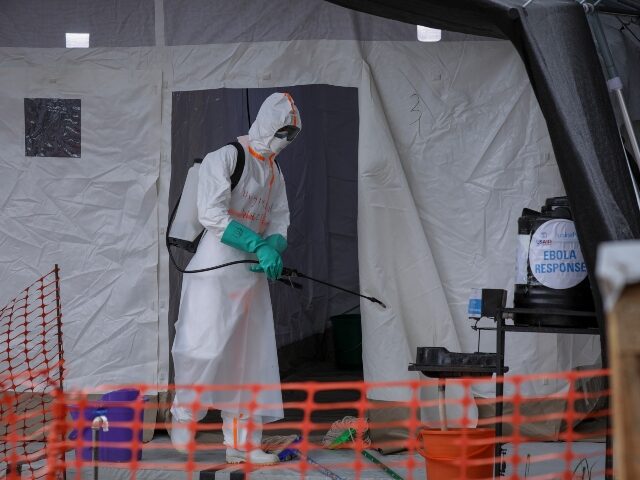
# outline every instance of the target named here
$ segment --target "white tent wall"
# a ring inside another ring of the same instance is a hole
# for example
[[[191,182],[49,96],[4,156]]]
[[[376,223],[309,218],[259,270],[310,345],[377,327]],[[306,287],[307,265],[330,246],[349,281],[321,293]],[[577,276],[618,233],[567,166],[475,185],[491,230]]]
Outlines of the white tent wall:
[[[3,305],[23,287],[51,269],[55,262],[61,265],[64,345],[66,352],[66,386],[71,388],[132,382],[155,382],[157,371],[158,310],[157,305],[157,182],[159,157],[161,72],[98,69],[91,65],[68,67],[41,64],[24,67],[2,67],[0,77],[0,111],[4,112],[0,136],[0,182],[2,249],[0,256],[1,299]],[[59,98],[79,100],[81,117],[81,157],[75,158],[25,156],[24,98]]]
[[[44,72],[52,65],[61,70],[73,68],[114,76],[123,92],[140,81],[150,89],[158,82],[152,71],[162,71],[162,95],[119,96],[118,128],[100,138],[114,146],[123,146],[121,129],[144,139],[144,148],[126,153],[146,175],[121,175],[143,192],[157,176],[157,195],[149,208],[128,207],[140,213],[126,231],[152,233],[156,236],[138,244],[115,239],[109,247],[120,252],[135,252],[145,268],[126,261],[116,264],[120,278],[129,278],[131,271],[155,276],[152,280],[140,278],[131,297],[118,296],[115,284],[101,283],[102,305],[118,313],[117,321],[96,303],[96,292],[78,286],[86,271],[102,269],[91,261],[90,252],[74,249],[72,241],[57,239],[59,250],[31,247],[23,240],[0,252],[1,278],[0,300],[9,298],[24,280],[57,261],[70,279],[63,290],[66,352],[69,363],[68,385],[90,387],[101,383],[141,381],[165,385],[168,380],[168,260],[164,247],[170,172],[171,92],[201,89],[267,87],[321,83],[359,88],[360,131],[359,236],[361,289],[390,305],[386,312],[363,303],[364,355],[366,380],[417,378],[406,370],[418,346],[438,345],[474,352],[477,340],[466,317],[466,305],[471,287],[513,288],[517,219],[523,207],[538,208],[546,197],[563,194],[546,128],[520,59],[509,42],[467,41],[424,44],[412,41],[293,40],[252,42],[156,47],[96,48],[77,50],[2,47],[0,53],[2,73],[16,68]],[[512,373],[552,371],[596,362],[600,345],[594,339],[537,335],[507,336],[507,361]],[[13,145],[11,158],[0,152],[5,182],[15,174],[15,161],[24,162],[21,133],[5,121],[0,126],[2,144]],[[28,226],[35,206],[22,202],[16,211],[6,207],[20,199],[3,187],[3,215],[10,214]],[[3,86],[3,95],[21,99],[28,95],[13,83]],[[530,385],[525,393],[551,393],[562,385]],[[144,355],[146,368],[127,368],[133,355]],[[374,397],[382,399],[401,399],[402,392],[381,390]],[[86,135],[100,135],[100,127],[83,124],[83,157]],[[97,96],[104,86],[98,79],[81,91]],[[314,23],[314,15],[302,17],[291,35],[308,30],[303,21]],[[148,318],[138,312],[153,313],[153,329],[129,319]],[[159,127],[162,142],[149,142],[145,133]],[[485,333],[481,350],[492,351],[496,340]],[[95,217],[103,215],[104,206],[86,201]],[[121,349],[123,340],[136,337],[135,351]],[[51,86],[38,92],[40,96],[54,95],[57,90]],[[75,260],[66,269],[60,253]],[[62,184],[49,195],[63,198]],[[175,35],[160,27],[170,45]],[[21,112],[14,108],[15,124],[22,122]],[[182,28],[196,28],[186,19],[181,19]],[[112,234],[122,233],[122,227],[114,222]],[[29,259],[16,268],[15,257]],[[176,2],[164,2],[165,13]],[[355,34],[354,22],[343,22]],[[243,18],[241,2],[235,18]],[[128,325],[128,329],[110,329],[115,325]],[[61,178],[73,175],[61,169]],[[30,261],[38,250],[38,263]]]
[[[477,335],[467,317],[467,303],[472,288],[504,288],[513,293],[517,219],[524,207],[539,209],[546,197],[562,195],[563,189],[542,115],[519,58],[507,43],[493,44],[460,42],[447,44],[437,51],[413,45],[396,45],[393,50],[372,48],[368,56],[384,108],[428,245],[433,255],[433,268],[438,274],[430,284],[441,286],[447,301],[446,311],[433,309],[433,301],[413,314],[436,324],[449,316],[453,318],[457,336],[464,351],[476,351]],[[507,334],[506,364],[516,373],[530,373],[568,369],[597,362],[599,350],[598,338],[558,336],[551,334],[519,335]],[[548,394],[563,387],[553,384],[523,385],[524,394]],[[484,333],[481,351],[495,351],[495,334]],[[404,95],[404,103],[394,95],[400,88]],[[482,325],[491,326],[492,322],[485,319]],[[414,59],[410,67],[405,61],[409,58]]]

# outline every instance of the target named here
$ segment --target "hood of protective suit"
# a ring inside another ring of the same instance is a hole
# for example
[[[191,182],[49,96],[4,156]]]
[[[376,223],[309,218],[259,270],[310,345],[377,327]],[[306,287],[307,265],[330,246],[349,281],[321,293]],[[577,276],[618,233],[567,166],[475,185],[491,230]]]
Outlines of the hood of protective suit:
[[[272,155],[277,155],[284,147],[290,143],[285,139],[274,138],[274,135],[278,130],[286,126],[292,126],[301,128],[301,121],[299,112],[290,95],[286,93],[274,93],[265,99],[258,112],[256,118],[249,131],[249,144],[251,148],[264,157],[268,157]]]

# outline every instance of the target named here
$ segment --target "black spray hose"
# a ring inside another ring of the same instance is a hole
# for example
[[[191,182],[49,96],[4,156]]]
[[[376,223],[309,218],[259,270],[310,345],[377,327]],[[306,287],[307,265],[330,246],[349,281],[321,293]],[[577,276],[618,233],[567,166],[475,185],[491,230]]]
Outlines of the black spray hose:
[[[278,278],[278,281],[297,289],[302,289],[301,285],[291,281],[290,278],[302,278],[319,283],[332,288],[363,298],[380,305],[386,309],[386,305],[375,297],[370,297],[324,281],[310,277],[294,269],[285,267],[283,269],[282,276],[289,277],[289,279]],[[201,269],[191,270],[185,270],[179,267],[172,254],[169,248],[169,256],[175,268],[180,272],[184,274],[201,273],[215,270],[239,264],[259,264],[259,262],[255,260],[238,260],[215,266]]]
[[[172,264],[180,273],[184,274],[201,273],[215,270],[239,264],[258,264],[259,262],[252,260],[242,260],[234,261],[212,267],[204,268],[203,269],[189,270],[182,269],[177,263],[174,257],[170,248],[168,248],[169,256]],[[295,282],[289,281],[281,278],[277,280],[295,289],[302,289],[302,285]]]

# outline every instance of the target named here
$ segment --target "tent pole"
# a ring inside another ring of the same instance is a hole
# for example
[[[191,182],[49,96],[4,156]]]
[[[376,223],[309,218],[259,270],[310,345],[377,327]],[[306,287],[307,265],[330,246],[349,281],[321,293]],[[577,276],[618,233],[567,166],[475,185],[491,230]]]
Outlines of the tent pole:
[[[620,109],[629,138],[636,163],[640,169],[640,147],[639,149],[637,138],[635,134],[622,91],[622,87],[613,90],[618,100],[619,105]]]

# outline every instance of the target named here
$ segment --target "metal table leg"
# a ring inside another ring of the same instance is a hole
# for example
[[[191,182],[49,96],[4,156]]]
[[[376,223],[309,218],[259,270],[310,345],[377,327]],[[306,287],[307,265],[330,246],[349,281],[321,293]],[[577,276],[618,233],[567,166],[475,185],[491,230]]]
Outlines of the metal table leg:
[[[504,383],[501,377],[504,375],[504,363],[505,333],[503,327],[503,320],[502,311],[499,310],[495,318],[496,322],[496,352],[497,356],[496,385],[496,404],[495,408],[496,424],[496,438],[502,437],[503,433],[503,425],[502,421],[503,411],[503,407]],[[496,478],[502,476],[502,443],[498,439],[495,446],[494,469],[494,474]]]

